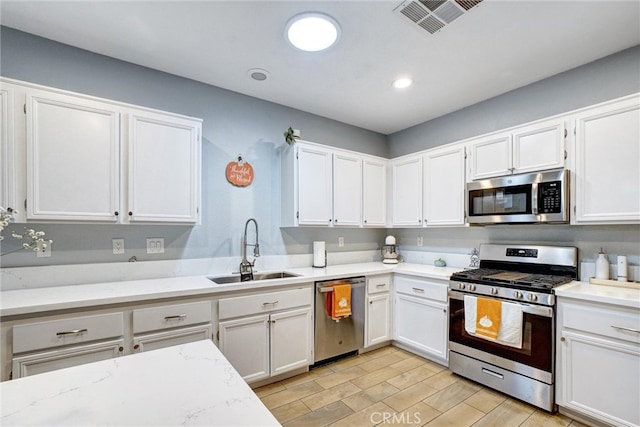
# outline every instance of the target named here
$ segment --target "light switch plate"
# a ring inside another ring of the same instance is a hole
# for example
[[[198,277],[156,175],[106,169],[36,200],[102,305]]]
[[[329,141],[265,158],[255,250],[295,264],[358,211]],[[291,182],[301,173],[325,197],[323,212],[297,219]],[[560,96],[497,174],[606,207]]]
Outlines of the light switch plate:
[[[344,237],[339,237],[338,240],[338,246],[340,247],[344,247]]]
[[[417,246],[421,247],[422,245],[423,247],[423,236],[418,236],[417,239]]]
[[[164,253],[164,238],[147,238],[146,241],[147,250],[147,254],[155,254]]]
[[[112,240],[113,254],[123,254],[125,253],[124,240],[123,238],[114,238]]]

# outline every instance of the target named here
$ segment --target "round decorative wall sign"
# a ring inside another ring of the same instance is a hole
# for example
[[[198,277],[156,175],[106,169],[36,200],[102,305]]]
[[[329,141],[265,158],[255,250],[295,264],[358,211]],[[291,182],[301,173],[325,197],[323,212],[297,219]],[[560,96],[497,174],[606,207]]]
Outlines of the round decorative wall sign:
[[[254,176],[254,171],[251,165],[247,162],[243,160],[239,155],[237,161],[229,162],[226,168],[226,178],[232,185],[240,187],[244,187],[249,186],[253,182]]]

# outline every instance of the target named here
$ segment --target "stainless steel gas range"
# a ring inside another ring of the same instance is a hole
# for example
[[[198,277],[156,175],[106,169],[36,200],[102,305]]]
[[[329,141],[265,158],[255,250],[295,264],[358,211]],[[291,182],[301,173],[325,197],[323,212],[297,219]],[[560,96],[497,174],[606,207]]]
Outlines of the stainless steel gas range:
[[[451,276],[449,284],[449,366],[451,371],[551,412],[556,410],[554,391],[555,377],[555,302],[554,287],[575,280],[578,276],[577,247],[487,244],[480,246],[480,268],[458,272]]]

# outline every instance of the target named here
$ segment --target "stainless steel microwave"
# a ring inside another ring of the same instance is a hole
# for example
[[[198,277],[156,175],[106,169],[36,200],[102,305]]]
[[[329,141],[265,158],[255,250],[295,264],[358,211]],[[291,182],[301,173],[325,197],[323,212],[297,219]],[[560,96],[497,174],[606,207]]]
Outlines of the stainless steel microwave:
[[[562,169],[558,169],[543,172],[514,175],[472,182],[467,184],[466,193],[468,206],[468,223],[474,224],[527,223],[567,223],[569,219],[569,171]]]

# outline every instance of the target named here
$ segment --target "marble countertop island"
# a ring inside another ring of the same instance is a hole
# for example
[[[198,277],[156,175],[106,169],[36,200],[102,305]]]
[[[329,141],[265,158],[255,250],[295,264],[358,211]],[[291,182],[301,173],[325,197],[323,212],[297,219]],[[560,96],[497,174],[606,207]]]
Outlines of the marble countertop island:
[[[22,425],[52,426],[67,425],[95,426],[100,425],[152,426],[171,425],[244,426],[280,426],[278,422],[211,341],[206,340],[68,368],[0,383],[1,403],[1,426]]]

